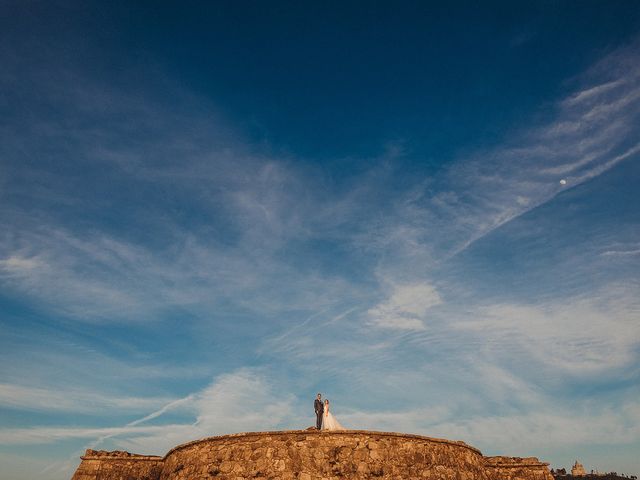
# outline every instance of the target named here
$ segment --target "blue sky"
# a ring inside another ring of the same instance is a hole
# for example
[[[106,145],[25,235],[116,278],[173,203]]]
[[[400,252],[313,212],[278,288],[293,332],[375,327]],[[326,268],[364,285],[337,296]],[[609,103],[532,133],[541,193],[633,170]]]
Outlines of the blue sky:
[[[489,455],[537,456],[565,468],[578,458],[590,469],[638,474],[640,441],[640,269],[640,12],[634,2],[513,2],[443,6],[419,3],[280,3],[36,2],[8,1],[0,6],[0,221],[0,462],[8,479],[69,478],[86,447],[158,454],[185,440],[230,432],[307,427],[313,423],[312,398],[318,390],[332,400],[334,414],[349,428],[411,432],[466,441]]]

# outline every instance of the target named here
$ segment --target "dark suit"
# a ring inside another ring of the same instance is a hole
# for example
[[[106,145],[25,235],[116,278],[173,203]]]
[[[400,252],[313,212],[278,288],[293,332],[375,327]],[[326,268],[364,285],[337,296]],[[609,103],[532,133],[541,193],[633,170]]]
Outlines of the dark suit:
[[[317,422],[316,426],[318,430],[320,430],[322,426],[322,420],[324,409],[323,403],[320,399],[319,401],[316,397],[314,404],[314,407],[317,418]]]

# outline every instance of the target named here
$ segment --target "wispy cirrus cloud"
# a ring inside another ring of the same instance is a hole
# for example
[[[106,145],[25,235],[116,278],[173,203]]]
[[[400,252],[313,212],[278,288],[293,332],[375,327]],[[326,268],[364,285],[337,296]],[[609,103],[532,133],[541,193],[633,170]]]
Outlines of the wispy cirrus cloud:
[[[474,332],[499,351],[501,345],[518,345],[538,362],[552,368],[557,372],[565,372],[572,375],[593,375],[634,364],[635,350],[640,342],[640,330],[636,327],[640,305],[637,299],[638,285],[613,285],[603,291],[591,293],[587,296],[577,296],[527,305],[517,304],[496,304],[482,307],[475,311],[472,319],[457,322],[453,328]]]
[[[34,269],[41,267],[41,262],[35,257],[28,258],[18,255],[12,255],[0,261],[0,271],[7,276],[23,276]]]
[[[48,77],[65,79],[56,83],[32,73],[25,81],[6,73],[1,79],[8,87],[19,92],[27,87],[41,92],[32,109],[46,111],[35,119],[19,119],[3,128],[2,156],[10,161],[0,164],[0,176],[5,179],[0,214],[9,229],[0,237],[0,282],[7,288],[61,314],[84,320],[151,319],[166,306],[193,308],[198,305],[210,307],[220,301],[259,311],[279,311],[286,306],[295,309],[309,305],[322,306],[350,286],[344,278],[315,271],[302,272],[292,259],[278,254],[290,242],[314,238],[318,222],[325,226],[334,221],[339,208],[322,205],[320,189],[308,190],[310,173],[293,165],[285,156],[256,154],[238,134],[229,130],[211,105],[206,106],[176,85],[170,86],[189,109],[187,113],[148,94],[126,91],[87,77],[65,65],[50,65]],[[139,202],[138,191],[146,193],[144,205]],[[17,58],[13,58],[20,70],[28,68]],[[316,283],[312,291],[297,286]],[[49,161],[65,168],[51,170]],[[336,285],[336,289],[318,288],[322,285]]]
[[[330,279],[316,272],[300,272],[283,262],[257,256],[244,247],[232,248],[203,242],[196,235],[174,230],[165,237],[173,244],[168,248],[159,250],[122,240],[107,233],[78,234],[63,227],[41,226],[33,230],[15,231],[12,239],[0,243],[7,256],[0,262],[0,279],[6,287],[25,294],[64,314],[86,321],[148,320],[165,307],[175,306],[199,310],[230,299],[245,308],[263,311],[276,311],[286,306],[292,309],[330,303],[330,297],[339,298],[341,291],[349,290],[346,279],[335,277]],[[314,291],[302,291],[294,286],[315,284],[325,287]],[[288,278],[287,283],[276,286],[269,279]],[[271,284],[270,290],[281,290],[266,294],[264,288]]]
[[[623,256],[621,257],[640,255],[640,244],[620,245],[621,244],[608,246],[608,248],[599,255],[606,256],[612,257]]]
[[[121,412],[143,412],[167,403],[169,399],[165,397],[161,398],[155,397],[117,397],[108,395],[90,390],[69,389],[59,390],[13,384],[0,383],[0,406],[25,410],[50,411],[59,411],[79,413],[112,413],[116,411]]]
[[[548,410],[544,407],[532,413],[520,413],[491,416],[462,416],[457,413],[453,415],[451,410],[444,406],[400,411],[348,412],[339,417],[347,424],[373,430],[411,432],[444,438],[462,440],[481,449],[485,455],[506,454],[515,456],[528,454],[532,452],[573,445],[620,444],[636,441],[640,432],[640,413],[635,403],[629,402],[618,408],[597,411],[590,408],[579,412],[570,410],[560,411],[556,409]]]
[[[424,283],[405,285],[396,285],[388,299],[372,308],[367,312],[372,326],[380,328],[406,330],[425,330],[424,317],[429,309],[442,303],[442,300],[437,290],[431,285]]]
[[[54,390],[5,383],[5,405],[13,407],[28,396],[25,407],[44,411],[44,397],[51,394],[53,410],[81,410],[91,401],[108,409],[140,413],[140,418],[116,427],[32,427],[4,429],[0,437],[7,445],[48,443],[74,439],[151,454],[194,438],[233,431],[307,426],[308,415],[299,411],[295,391],[323,382],[345,398],[339,418],[352,427],[401,430],[458,438],[513,454],[514,444],[528,455],[548,442],[559,445],[573,432],[580,442],[594,442],[598,428],[614,442],[636,442],[638,418],[629,405],[621,405],[624,413],[586,408],[583,416],[550,398],[535,371],[554,369],[553,379],[593,381],[631,368],[638,348],[636,284],[617,292],[605,290],[566,295],[560,287],[556,297],[539,302],[485,298],[471,302],[451,294],[465,279],[448,277],[446,266],[482,239],[568,190],[638,157],[637,131],[640,87],[637,50],[632,46],[612,53],[574,82],[576,86],[556,102],[545,120],[507,132],[502,143],[482,150],[463,152],[444,169],[426,178],[400,179],[403,152],[388,152],[372,160],[370,169],[338,186],[331,175],[281,154],[256,154],[218,119],[208,121],[211,112],[195,109],[186,117],[152,99],[128,95],[104,84],[75,89],[91,81],[54,82],[43,78],[38,89],[56,88],[43,99],[57,115],[26,120],[5,132],[3,149],[16,160],[0,167],[2,187],[0,213],[7,230],[0,234],[0,279],[3,289],[56,316],[96,323],[140,323],[156,321],[172,307],[199,318],[199,331],[214,338],[230,323],[226,312],[250,312],[250,319],[231,344],[252,360],[256,350],[264,359],[293,368],[303,381],[275,386],[257,371],[241,370],[220,376],[211,385],[179,398],[113,396],[100,399],[79,389],[74,404]],[[193,366],[147,365],[163,354],[124,358],[75,350],[61,363],[65,376],[76,377],[78,359],[93,358],[81,378],[89,384],[105,372],[119,372],[110,385],[143,377],[207,375],[206,359]],[[637,248],[606,249],[601,256],[633,256]],[[265,335],[250,343],[245,339],[264,326]],[[41,351],[30,355],[45,363],[54,358]],[[389,401],[404,408],[377,409],[377,404]],[[56,370],[47,365],[31,369],[40,373]],[[415,391],[411,406],[402,394]],[[581,430],[591,416],[596,427]],[[8,376],[27,370],[19,364]],[[17,134],[26,125],[31,136]]]
[[[210,386],[173,403],[122,427],[40,427],[3,429],[0,433],[0,443],[6,445],[26,445],[45,444],[72,438],[92,440],[89,445],[95,448],[107,442],[118,447],[149,454],[161,454],[177,444],[196,438],[223,433],[284,428],[304,428],[311,417],[296,407],[293,396],[278,394],[269,377],[255,370],[244,369],[219,376]],[[479,414],[474,410],[465,413],[460,411],[455,401],[447,405],[427,406],[411,409],[360,411],[341,404],[336,405],[340,420],[349,428],[409,432],[454,439],[461,439],[490,453],[518,455],[556,446],[599,444],[618,444],[637,440],[640,426],[640,412],[634,402],[627,402],[615,408],[600,408],[587,403],[580,409],[562,411],[564,407],[554,406],[551,399],[535,394],[530,399],[538,404],[534,412],[506,412],[502,415],[490,416]],[[171,411],[171,405],[192,413],[196,420],[182,423],[148,424],[143,423],[160,418]],[[493,369],[480,379],[488,383],[487,389],[504,378],[501,372]],[[523,389],[523,395],[530,387],[520,380],[511,379],[510,388]]]
[[[498,454],[509,451],[512,456],[523,456],[532,451],[548,451],[554,448],[566,448],[572,445],[619,445],[637,441],[640,431],[640,418],[636,403],[629,402],[619,408],[597,411],[589,410],[581,412],[566,410],[539,411],[522,414],[499,416],[480,416],[460,421],[445,422],[430,426],[430,432],[448,438],[463,438],[483,449],[485,454]]]
[[[109,114],[141,119],[137,128],[146,132],[134,146],[118,141],[122,133],[118,128],[88,141],[83,134],[66,143],[93,168],[106,168],[109,176],[127,174],[132,188],[144,188],[157,193],[169,189],[175,197],[199,196],[195,214],[187,219],[179,212],[167,215],[166,200],[132,215],[164,244],[151,247],[138,240],[98,230],[70,231],[68,221],[57,213],[43,224],[44,210],[31,225],[17,206],[4,207],[4,215],[13,227],[13,235],[0,239],[2,282],[17,292],[25,292],[78,318],[115,318],[134,311],[139,319],[165,305],[190,306],[231,299],[245,307],[256,303],[267,285],[279,284],[279,293],[265,295],[258,309],[278,310],[295,298],[299,307],[324,308],[335,299],[362,294],[345,275],[328,276],[317,271],[302,272],[291,258],[277,254],[282,249],[310,241],[336,242],[346,248],[356,261],[369,265],[382,251],[385,255],[371,265],[380,278],[392,274],[398,282],[414,281],[501,226],[548,201],[567,188],[573,187],[637,155],[640,146],[633,144],[631,132],[638,114],[638,71],[610,68],[618,62],[631,65],[636,54],[631,46],[608,56],[577,81],[579,88],[558,102],[549,122],[511,132],[500,146],[462,156],[436,176],[413,183],[406,192],[390,196],[388,205],[373,213],[369,207],[385,184],[397,174],[384,160],[353,184],[327,198],[325,188],[334,189],[320,170],[294,167],[290,159],[255,155],[223,128],[201,118],[180,119],[172,128],[172,135],[158,145],[154,139],[171,112],[117,100],[118,92],[103,91],[100,98],[113,93]],[[10,197],[38,195],[33,183],[42,167],[7,172],[22,182],[11,182]],[[44,197],[59,198],[62,186],[73,186],[73,180],[49,173],[45,182],[34,182],[44,188]],[[74,121],[78,122],[94,110],[85,108]],[[204,140],[206,131],[217,131],[215,139]],[[178,166],[171,160],[177,154],[186,161]],[[347,223],[352,227],[346,232],[339,227]],[[317,285],[302,290],[296,285]]]
[[[375,251],[385,251],[385,261],[381,267],[387,275],[391,272],[401,278],[411,272],[417,275],[431,266],[446,262],[495,230],[553,199],[568,188],[573,188],[602,174],[622,162],[637,159],[640,152],[636,129],[640,112],[640,73],[636,41],[625,47],[610,53],[574,81],[575,89],[556,102],[546,121],[538,121],[529,127],[521,127],[507,134],[502,143],[491,148],[462,154],[447,168],[413,188],[395,201],[393,208],[384,222],[376,222],[360,240]]]
[[[125,425],[116,427],[50,427],[8,428],[0,429],[0,445],[46,444],[73,438],[92,440],[90,445],[94,448],[109,440],[120,446],[135,448],[144,452],[160,454],[177,444],[205,436],[244,431],[267,430],[283,425],[293,427],[302,420],[297,414],[293,404],[293,395],[277,392],[267,376],[258,369],[246,368],[220,375],[209,385],[203,389],[176,400],[171,401],[148,414]],[[148,424],[164,415],[177,411],[187,414],[188,420],[183,423]],[[117,408],[129,404],[132,400],[104,398],[101,406]],[[153,403],[158,404],[157,398],[146,402],[147,410]],[[55,394],[53,407],[67,408],[69,404],[55,405]],[[307,424],[301,423],[297,427],[304,428]],[[26,393],[23,388],[19,393]]]

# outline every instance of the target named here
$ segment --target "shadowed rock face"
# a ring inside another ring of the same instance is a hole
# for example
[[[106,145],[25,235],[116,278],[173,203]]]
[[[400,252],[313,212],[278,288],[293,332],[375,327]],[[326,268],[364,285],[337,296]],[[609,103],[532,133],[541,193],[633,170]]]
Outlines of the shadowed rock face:
[[[443,480],[553,480],[546,465],[534,458],[516,459],[509,457],[483,457],[480,451],[461,442],[405,434],[359,431],[320,432],[315,431],[289,431],[285,432],[256,432],[207,438],[178,446],[168,452],[164,458],[148,456],[133,455],[126,452],[103,452],[87,451],[72,480],[135,480],[262,479],[298,479],[302,480],[321,479],[412,479],[425,478]]]

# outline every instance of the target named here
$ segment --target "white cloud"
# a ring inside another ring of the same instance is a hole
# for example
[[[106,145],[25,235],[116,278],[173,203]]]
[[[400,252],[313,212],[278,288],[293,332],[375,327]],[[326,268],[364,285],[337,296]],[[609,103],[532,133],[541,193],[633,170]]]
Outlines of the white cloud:
[[[622,245],[618,244],[609,246],[607,250],[601,253],[600,255],[605,256],[612,256],[614,257],[619,256],[623,256],[621,257],[640,255],[640,244]]]
[[[132,430],[129,434],[119,436],[116,443],[122,447],[145,453],[168,449],[183,442],[207,436],[248,431],[274,430],[284,425],[294,425],[302,420],[294,414],[293,401],[294,397],[290,394],[283,394],[277,390],[259,370],[249,369],[242,369],[220,376],[208,387],[190,396],[188,402],[195,415],[195,422],[182,425],[172,425],[161,430],[143,431]],[[297,428],[305,428],[306,424],[298,424]]]
[[[580,105],[591,99],[596,98],[600,95],[620,86],[625,83],[625,79],[622,78],[617,80],[608,82],[592,87],[588,87],[572,95],[563,102],[566,106]]]
[[[510,132],[502,143],[491,148],[462,155],[440,172],[409,189],[403,197],[394,199],[390,211],[379,213],[366,232],[358,236],[357,241],[375,252],[383,252],[379,267],[385,276],[406,277],[409,273],[417,277],[432,267],[440,265],[507,223],[555,198],[558,194],[599,176],[622,162],[636,158],[640,152],[640,145],[634,141],[640,114],[640,60],[636,43],[609,55],[576,81],[579,85],[575,92],[556,102],[550,114],[550,120]],[[560,185],[560,179],[566,179],[567,185]]]
[[[304,272],[292,258],[280,255],[288,242],[337,232],[336,226],[351,218],[354,209],[360,209],[357,185],[337,200],[324,189],[325,172],[281,156],[259,155],[216,117],[214,107],[173,85],[175,95],[182,100],[187,116],[158,99],[142,98],[114,87],[106,88],[86,78],[75,78],[81,73],[51,65],[47,77],[63,77],[65,81],[51,82],[49,78],[30,79],[45,105],[57,105],[55,118],[43,114],[25,130],[14,124],[6,131],[0,177],[7,188],[0,191],[0,217],[7,230],[0,235],[0,285],[15,296],[25,296],[38,306],[62,315],[86,321],[154,320],[168,307],[188,309],[204,317],[220,302],[263,313],[321,307],[355,290],[344,277],[323,274],[319,269]],[[105,216],[86,212],[85,208],[113,213],[117,234],[104,222]],[[94,184],[92,174],[79,181],[75,171],[100,170],[102,178]],[[73,175],[47,167],[60,161]],[[10,88],[22,91],[23,83],[9,77]],[[25,155],[44,160],[24,163],[14,159]],[[144,206],[136,193],[145,190]],[[109,121],[100,116],[108,111]]]
[[[69,388],[62,390],[25,386],[13,384],[0,383],[0,406],[26,410],[49,411],[58,411],[82,413],[95,413],[100,412],[104,415],[106,411],[131,412],[139,412],[160,406],[168,402],[168,398],[147,397],[115,397],[101,393]]]
[[[14,275],[29,271],[39,267],[42,263],[35,257],[28,258],[17,255],[12,255],[4,259],[0,260],[0,271],[3,274]]]
[[[539,456],[544,460],[550,460],[539,452],[575,447],[587,449],[595,445],[622,445],[640,441],[640,409],[636,402],[625,403],[617,407],[595,409],[587,403],[575,404],[571,409],[555,408],[550,405],[540,406],[535,412],[498,415],[459,415],[448,405],[401,410],[341,411],[338,418],[344,425],[352,428],[411,433],[463,441],[482,450],[487,455]],[[203,425],[182,424],[110,428],[66,428],[44,427],[28,429],[6,429],[0,431],[0,445],[33,445],[74,438],[84,439],[113,436],[117,446],[136,453],[163,454],[170,448],[185,441],[222,433],[210,430]],[[234,384],[239,386],[238,393],[223,394],[230,402],[261,386],[255,385],[245,390],[254,380],[242,373],[221,380],[219,393]],[[62,478],[74,469],[76,458],[55,467],[54,478]],[[11,464],[16,472],[27,470],[20,465],[22,459],[12,458]],[[40,469],[46,467],[46,463],[40,462]],[[225,408],[226,413],[240,413],[230,411]],[[3,453],[0,458],[8,458]]]
[[[451,413],[451,408],[447,405],[441,405],[430,407],[427,406],[420,408],[404,411],[347,411],[338,415],[339,420],[345,427],[350,428],[367,430],[415,433],[423,432],[429,428],[425,426],[436,423],[441,419],[450,417]]]
[[[264,376],[252,370],[244,369],[220,376],[216,381],[197,395],[195,402],[195,407],[198,412],[196,425],[211,431],[227,433],[255,428],[266,429],[274,428],[290,416],[293,398],[290,394],[281,394],[275,391]]]
[[[339,419],[346,425],[355,425],[359,428],[382,431],[394,431],[412,433],[463,441],[482,450],[486,454],[497,455],[530,456],[542,451],[560,447],[627,444],[640,441],[640,409],[636,402],[625,403],[616,408],[597,409],[585,402],[569,408],[555,406],[548,400],[534,411],[497,414],[467,414],[453,409],[448,405],[392,411],[353,411],[340,414]]]
[[[168,449],[180,443],[207,436],[246,431],[273,430],[284,425],[306,428],[305,420],[295,415],[292,395],[279,392],[259,370],[241,369],[218,377],[214,382],[202,390],[177,400],[172,401],[153,412],[123,426],[113,427],[40,427],[0,429],[0,445],[47,444],[69,439],[94,439],[88,446],[95,448],[108,440],[124,448],[129,448],[141,453],[163,454]],[[144,424],[162,417],[165,413],[176,410],[192,414],[193,421],[186,423],[175,423],[164,425],[148,425]],[[73,404],[56,405],[60,408],[73,408]],[[22,396],[28,390],[19,390]],[[38,396],[44,392],[32,391]],[[114,402],[107,399],[109,406]]]
[[[368,310],[369,321],[371,325],[381,328],[404,330],[425,330],[424,318],[429,309],[442,303],[442,299],[434,286],[426,283],[415,283],[417,284],[398,285],[394,286],[391,296],[384,302]]]
[[[574,445],[619,444],[640,440],[640,411],[636,402],[631,402],[616,408],[594,410],[590,407],[567,411],[547,406],[530,413],[509,414],[502,416],[493,415],[453,416],[453,410],[444,405],[397,411],[350,411],[346,409],[340,413],[339,419],[350,428],[417,433],[464,441],[472,445],[509,455],[530,454],[545,447]],[[272,430],[280,425],[266,418],[250,425],[255,428],[223,431],[210,428],[212,424],[178,424],[99,428],[41,427],[0,430],[0,444],[9,445],[45,444],[73,438],[88,439],[98,437],[117,437],[116,444],[139,453],[162,454],[177,444],[202,437],[240,431]],[[280,422],[283,414],[290,414],[289,409],[276,412]],[[259,411],[254,411],[253,415],[258,415]]]
[[[635,249],[633,250],[613,250],[607,251],[602,253],[602,255],[607,256],[627,256],[640,255],[640,249]]]
[[[163,235],[172,246],[166,250],[159,250],[123,240],[106,233],[83,234],[61,226],[31,225],[23,221],[10,237],[0,237],[0,251],[9,255],[0,265],[0,282],[6,288],[28,296],[48,308],[82,321],[147,321],[157,319],[157,313],[168,307],[186,308],[200,314],[208,313],[219,302],[231,299],[237,306],[263,313],[293,309],[321,307],[330,304],[355,290],[344,278],[325,276],[316,271],[302,272],[280,261],[252,249],[250,245],[220,246],[216,242],[173,227]]]
[[[522,370],[516,370],[510,365],[500,365],[495,358],[484,359],[479,355],[474,358],[473,363],[466,366],[469,378],[462,379],[470,390],[474,391],[479,404],[484,402],[495,403],[505,406],[522,408],[524,407],[535,410],[543,406],[546,400],[542,388],[528,379],[527,373]]]
[[[49,444],[64,440],[73,439],[89,439],[99,437],[110,437],[125,434],[145,433],[149,434],[160,431],[175,429],[185,427],[181,425],[165,425],[163,426],[121,427],[106,427],[102,428],[80,427],[76,428],[72,427],[40,427],[18,428],[8,428],[0,429],[0,444],[5,445],[24,445]]]
[[[635,358],[635,350],[640,344],[640,330],[637,323],[638,302],[636,287],[631,286],[612,286],[586,297],[571,297],[542,304],[496,304],[475,310],[473,320],[456,322],[454,328],[472,331],[499,350],[501,346],[518,345],[533,358],[557,371],[575,375],[589,375],[600,374],[608,370],[631,365]]]
[[[435,434],[447,438],[461,439],[484,450],[489,450],[490,454],[498,454],[528,456],[542,450],[579,445],[586,446],[609,444],[623,444],[640,441],[640,412],[635,403],[628,403],[617,409],[608,409],[597,411],[586,409],[580,412],[569,410],[546,410],[540,409],[534,412],[501,416],[478,416],[462,420],[438,423],[430,426],[429,430]]]
[[[1,278],[4,287],[38,300],[59,312],[83,320],[151,319],[167,305],[210,311],[212,306],[230,299],[240,307],[276,313],[288,308],[322,309],[338,298],[354,297],[363,293],[346,279],[303,271],[278,253],[291,241],[326,238],[351,248],[351,254],[384,252],[378,270],[396,278],[424,278],[425,271],[459,253],[503,224],[546,202],[563,190],[557,180],[561,174],[573,187],[638,154],[640,146],[628,144],[638,111],[639,79],[637,53],[631,48],[612,53],[579,80],[581,86],[557,104],[552,121],[512,133],[501,146],[458,158],[452,165],[432,178],[420,179],[402,193],[390,192],[383,208],[370,208],[372,201],[380,206],[380,192],[393,176],[392,162],[397,151],[373,160],[377,166],[340,191],[318,168],[297,166],[287,159],[256,156],[219,122],[200,116],[178,119],[163,107],[114,91],[56,92],[67,104],[78,107],[93,98],[99,108],[114,112],[147,133],[144,138],[162,138],[162,142],[148,141],[132,146],[119,140],[120,130],[107,130],[87,136],[82,119],[92,108],[83,108],[70,117],[79,124],[68,148],[120,178],[130,178],[135,186],[187,195],[190,201],[197,196],[199,216],[218,221],[234,236],[233,247],[215,235],[217,223],[199,231],[197,226],[186,226],[163,208],[145,210],[141,221],[149,222],[168,249],[152,248],[95,228],[71,231],[58,217],[43,209],[30,223],[19,205],[4,205],[0,211],[13,233],[0,238]],[[7,175],[29,181],[7,182],[13,195],[54,199],[59,203],[77,202],[77,198],[58,199],[68,186],[64,177],[14,166]],[[405,314],[393,317],[382,311],[386,324],[410,331],[422,328],[420,319]],[[43,119],[38,128],[48,130],[59,128]],[[41,184],[57,186],[42,191]],[[611,68],[622,63],[630,68]],[[171,135],[161,135],[165,126]]]
[[[285,161],[252,157],[238,143],[225,141],[223,148],[188,134],[191,125],[172,125],[173,114],[148,110],[138,100],[129,124],[158,125],[139,138],[158,138],[163,127],[174,134],[157,146],[141,141],[137,148],[120,147],[119,137],[99,138],[108,132],[88,132],[82,128],[53,134],[77,141],[75,154],[136,179],[136,185],[178,194],[182,188],[200,199],[198,215],[226,222],[233,246],[217,239],[215,221],[201,230],[174,223],[169,210],[143,212],[166,247],[150,247],[96,228],[77,229],[45,210],[31,220],[18,208],[0,207],[8,231],[0,235],[0,281],[5,289],[29,295],[55,311],[81,319],[151,319],[167,305],[211,312],[221,299],[266,316],[288,310],[321,311],[339,305],[343,312],[355,312],[349,301],[373,306],[370,295],[343,279],[303,270],[280,255],[289,240],[328,239],[353,247],[351,254],[383,252],[378,271],[394,284],[387,298],[367,311],[368,321],[384,335],[391,331],[403,335],[400,341],[343,336],[347,327],[340,322],[333,331],[323,320],[325,336],[312,337],[303,327],[301,336],[287,336],[267,353],[284,353],[295,359],[322,358],[321,364],[309,366],[325,378],[366,378],[371,385],[388,373],[357,365],[369,361],[377,366],[395,359],[394,348],[415,346],[414,336],[421,335],[438,354],[469,364],[468,349],[494,356],[467,369],[485,385],[483,415],[443,422],[450,409],[344,413],[345,424],[434,434],[507,448],[519,440],[526,454],[551,433],[554,445],[571,434],[585,442],[595,438],[597,428],[581,434],[586,417],[546,409],[538,391],[506,366],[491,363],[497,353],[511,349],[534,360],[532,369],[544,364],[569,375],[600,374],[630,364],[638,344],[637,309],[626,295],[620,303],[578,298],[552,304],[501,303],[479,310],[474,321],[453,323],[454,331],[424,323],[443,300],[431,283],[415,282],[435,265],[439,265],[514,218],[554,198],[560,192],[559,175],[573,187],[638,154],[639,146],[630,144],[638,117],[638,55],[628,50],[609,59],[605,72],[614,79],[583,77],[580,89],[558,104],[552,121],[511,134],[503,145],[457,159],[451,167],[409,189],[404,196],[389,192],[389,207],[379,208],[384,185],[394,172],[377,167],[345,189],[346,193],[331,191],[330,178],[295,169]],[[97,399],[85,391],[72,401],[51,390],[5,384],[4,403],[44,410],[50,393],[50,408],[69,412],[93,401],[108,408],[158,409],[125,426],[109,428],[44,427],[0,430],[0,442],[41,444],[71,438],[108,440],[133,451],[158,454],[185,440],[234,431],[307,426],[296,413],[291,396],[281,395],[259,371],[243,370],[220,377],[203,391],[157,406],[159,400],[130,397]],[[594,424],[619,442],[637,438],[637,415],[594,411]],[[2,182],[11,187],[11,196],[65,205],[78,200],[59,194],[68,184],[53,174],[60,191],[28,183],[20,192],[12,175]],[[513,397],[542,414],[494,416],[488,402],[505,403]],[[176,409],[193,415],[192,422],[163,425],[144,425]],[[111,361],[108,368],[131,376],[130,366]],[[128,104],[131,99],[104,99],[104,107]],[[613,250],[602,255],[636,255],[634,248]],[[469,380],[447,366],[452,383]],[[203,137],[218,129],[198,123],[196,128]],[[96,92],[85,92],[86,98],[63,102],[80,106]],[[32,181],[39,172],[22,172]],[[45,130],[54,126],[41,123],[36,128]],[[451,385],[443,385],[445,392],[456,391]],[[185,159],[178,165],[170,157]],[[133,373],[143,377],[144,368]]]

